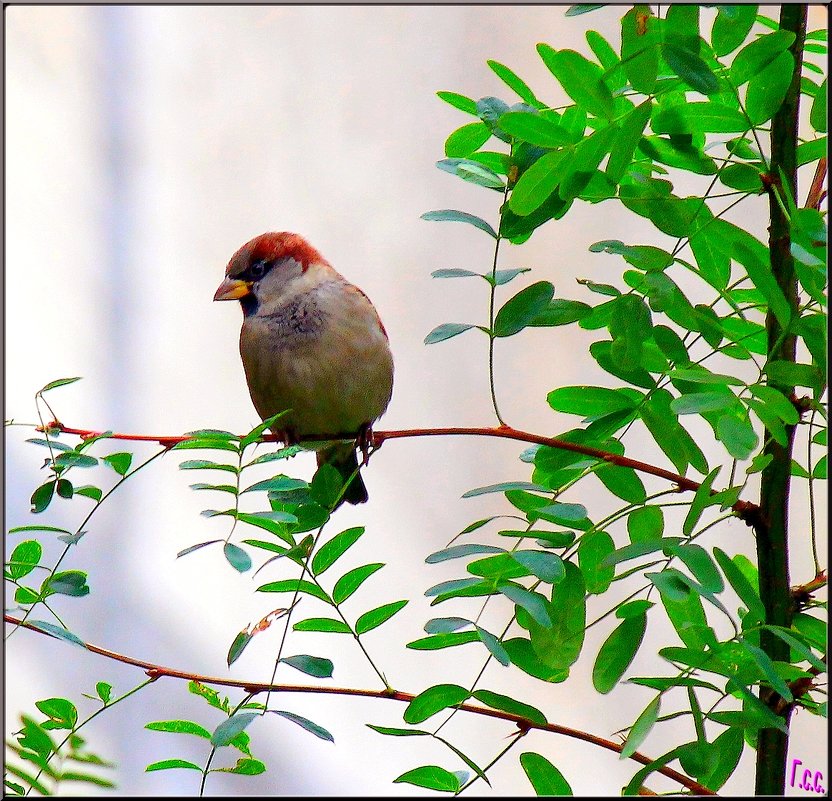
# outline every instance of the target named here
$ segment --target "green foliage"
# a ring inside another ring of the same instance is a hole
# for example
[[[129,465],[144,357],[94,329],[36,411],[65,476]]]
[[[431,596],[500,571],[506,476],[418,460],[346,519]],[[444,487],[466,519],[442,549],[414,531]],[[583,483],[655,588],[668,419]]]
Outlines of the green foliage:
[[[465,769],[420,765],[391,780],[454,795],[487,775],[519,737],[482,768],[452,742],[413,725],[473,707],[517,723],[520,733],[547,726],[548,709],[480,686],[486,669],[518,671],[540,682],[559,683],[590,663],[580,662],[589,626],[604,626],[602,646],[591,656],[593,688],[604,695],[625,681],[653,693],[626,732],[621,757],[655,750],[668,720],[690,727],[689,739],[636,771],[623,792],[635,793],[670,761],[709,790],[720,790],[762,732],[788,729],[776,703],[801,705],[809,714],[827,715],[814,680],[825,673],[826,628],[811,592],[798,599],[791,627],[768,620],[756,568],[744,555],[729,556],[713,536],[728,518],[745,515],[757,472],[765,477],[792,440],[810,447],[791,461],[790,476],[812,501],[827,473],[826,447],[826,219],[817,208],[799,208],[763,137],[792,86],[796,38],[750,6],[676,6],[636,5],[620,14],[620,48],[592,29],[585,34],[590,55],[540,42],[536,52],[552,78],[533,88],[509,66],[490,59],[486,64],[511,93],[509,100],[439,91],[438,97],[469,117],[447,136],[437,167],[493,202],[491,219],[453,208],[426,212],[423,220],[464,223],[460,236],[487,234],[495,249],[486,269],[440,268],[431,273],[437,279],[476,278],[462,287],[488,287],[488,316],[479,323],[443,322],[424,337],[432,345],[475,329],[489,338],[489,375],[495,416],[502,425],[493,355],[502,340],[536,329],[576,325],[590,343],[580,385],[553,387],[546,396],[555,432],[563,414],[578,426],[520,453],[521,472],[463,494],[475,504],[505,499],[506,513],[475,520],[424,562],[459,569],[423,592],[432,605],[453,611],[424,623],[424,636],[406,643],[414,657],[469,645],[485,665],[472,684],[437,681],[411,699],[402,716],[409,728],[370,726],[388,737],[430,737],[442,744]],[[202,511],[206,527],[227,523],[227,533],[185,546],[177,556],[220,554],[235,573],[271,569],[254,590],[285,604],[234,635],[225,654],[229,668],[278,620],[295,640],[359,648],[391,697],[397,697],[363,640],[408,605],[401,589],[369,603],[370,587],[386,593],[381,561],[366,561],[363,525],[324,535],[344,490],[342,478],[324,464],[309,482],[271,469],[303,449],[296,444],[252,455],[281,414],[242,434],[203,428],[139,463],[132,452],[111,449],[109,430],[68,445],[59,424],[43,424],[44,395],[79,378],[51,381],[35,394],[41,435],[28,440],[45,458],[45,474],[31,494],[31,513],[45,516],[55,505],[74,501],[88,511],[76,529],[37,524],[15,526],[4,575],[28,627],[86,649],[87,645],[61,621],[91,591],[86,570],[61,564],[113,490],[164,452],[200,450],[178,467],[214,478],[189,485],[196,492],[218,493],[223,508]],[[302,715],[257,702],[254,687],[234,703],[213,688],[192,680],[188,689],[211,709],[203,722],[177,718],[147,723],[150,731],[194,737],[205,749],[199,764],[176,756],[154,761],[146,771],[181,769],[208,773],[261,774],[267,767],[250,753],[251,734],[287,720],[322,741],[335,742],[329,730]],[[69,699],[54,697],[35,703],[44,720],[22,715],[6,770],[9,793],[53,793],[66,780],[111,787],[107,778],[66,769],[70,760],[109,768],[76,733],[86,722]],[[634,215],[656,230],[654,237],[589,241],[577,298],[561,297],[548,265],[501,268],[504,244],[520,245],[583,202]],[[800,85],[810,130],[801,129],[796,161],[811,168],[826,152],[827,81],[820,68],[804,62]],[[786,214],[795,293],[774,275],[769,247],[731,211],[740,201],[747,218],[766,219],[769,198]],[[567,777],[545,756],[526,750],[518,761],[537,795],[571,795]],[[272,636],[276,662],[315,680],[331,680],[336,662],[328,656],[285,652]],[[648,655],[648,617],[668,619],[677,638]],[[579,494],[594,475],[612,511],[604,515]],[[142,688],[114,698],[111,684],[95,684],[96,715]],[[777,326],[798,344],[795,360],[769,339]],[[824,32],[810,32],[803,52],[826,53]],[[627,676],[637,655],[641,666],[652,661],[660,675]],[[492,631],[480,625],[484,605],[504,619]],[[772,658],[764,639],[781,642],[788,656]],[[576,17],[604,7],[572,6],[565,14]],[[503,516],[496,542],[490,540],[485,528]],[[79,470],[102,479],[96,485],[75,481]],[[642,461],[655,443],[661,464]],[[52,559],[53,537],[64,546],[60,558]],[[299,601],[307,617],[291,622]],[[31,618],[41,608],[57,621]],[[663,703],[681,711],[660,715]]]

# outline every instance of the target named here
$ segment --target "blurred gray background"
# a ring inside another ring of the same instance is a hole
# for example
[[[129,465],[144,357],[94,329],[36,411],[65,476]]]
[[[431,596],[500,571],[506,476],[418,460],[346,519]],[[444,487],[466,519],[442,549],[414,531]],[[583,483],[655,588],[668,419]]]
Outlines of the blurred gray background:
[[[475,331],[428,348],[421,341],[435,325],[449,321],[485,322],[488,296],[484,282],[431,280],[437,268],[489,269],[493,240],[468,226],[423,222],[418,215],[430,209],[461,208],[496,223],[498,196],[433,168],[449,132],[472,119],[435,98],[437,89],[516,100],[484,63],[489,58],[508,64],[552,106],[566,100],[533,49],[538,41],[590,53],[582,34],[590,26],[616,43],[619,7],[567,19],[563,7],[520,6],[36,7],[6,8],[6,418],[36,423],[33,394],[51,379],[79,375],[84,380],[47,396],[64,423],[79,427],[170,435],[208,426],[243,432],[256,424],[236,348],[241,315],[236,305],[210,303],[229,257],[243,242],[267,230],[297,230],[374,300],[389,333],[396,362],[395,396],[378,429],[493,424],[488,392],[486,339]],[[187,488],[204,477],[178,470],[178,463],[194,455],[173,452],[127,483],[100,511],[64,565],[89,570],[90,597],[59,604],[68,627],[94,644],[171,667],[219,676],[268,680],[279,629],[258,636],[229,672],[224,657],[235,634],[286,600],[253,592],[260,583],[289,575],[279,562],[254,579],[231,570],[215,547],[175,560],[178,550],[227,533],[227,518],[208,520],[198,513],[224,501]],[[509,510],[501,495],[459,500],[467,489],[500,481],[529,479],[520,443],[472,438],[426,438],[388,442],[365,472],[371,503],[339,510],[329,532],[366,524],[366,534],[338,566],[342,569],[376,560],[388,563],[344,607],[353,616],[389,600],[413,599],[393,622],[366,636],[366,646],[397,689],[417,692],[436,682],[470,683],[486,653],[473,644],[447,653],[405,650],[431,616],[476,613],[478,603],[461,600],[430,608],[423,589],[464,572],[460,562],[423,563],[472,520]],[[420,763],[465,768],[436,742],[382,738],[363,724],[401,725],[402,704],[327,696],[285,695],[277,706],[310,717],[334,733],[335,747],[276,717],[252,725],[253,755],[266,761],[268,772],[252,779],[213,773],[206,788],[210,794],[410,794],[415,788],[390,781]],[[207,749],[197,738],[145,731],[146,721],[190,717],[212,730],[221,720],[180,682],[166,678],[91,723],[85,734],[97,752],[116,761],[119,794],[195,794],[199,777],[194,771],[142,772],[149,762],[177,756],[202,763]],[[592,299],[574,279],[613,280],[622,267],[614,256],[587,253],[591,242],[608,238],[669,246],[670,240],[618,206],[576,203],[565,220],[545,225],[526,246],[503,248],[500,266],[535,268],[500,293],[504,301],[531,280],[551,280],[562,298]],[[508,423],[552,436],[579,422],[549,409],[545,394],[555,386],[588,383],[616,386],[585,353],[595,334],[572,327],[530,330],[497,346],[498,395]],[[94,707],[78,695],[105,680],[122,693],[142,680],[141,672],[23,630],[6,643],[6,731],[41,698],[69,694],[88,714]],[[626,683],[602,698],[591,687],[591,664],[614,619],[591,628],[583,654],[566,684],[546,685],[492,663],[479,686],[516,695],[540,707],[550,720],[606,737],[634,721],[653,693]],[[531,793],[516,755],[534,749],[559,766],[577,794],[618,794],[638,766],[609,752],[563,737],[532,733],[489,776],[499,794]],[[6,428],[6,527],[33,523],[28,502],[46,452],[25,442],[32,428]],[[379,682],[349,638],[303,634],[290,641],[290,652],[329,655],[335,662],[334,685],[376,688]],[[510,725],[459,714],[443,732],[482,765],[503,749]],[[790,756],[826,773],[826,726],[805,712],[795,715]],[[657,613],[629,676],[668,672],[654,650],[677,638]],[[752,555],[752,533],[734,519],[709,533],[706,544]],[[655,756],[693,737],[684,718],[656,729],[640,750]],[[596,519],[615,506],[591,478],[566,498],[587,505]],[[90,501],[55,501],[41,522],[77,527]],[[764,236],[765,202],[744,203],[732,217]],[[748,748],[725,793],[747,793],[752,785],[753,758]],[[792,582],[807,581],[814,573],[803,537],[794,547]],[[668,465],[649,440],[634,430],[628,452]],[[501,631],[509,610],[494,599],[482,620],[487,629]],[[808,515],[804,498],[794,496],[794,532],[806,531]],[[295,475],[310,477],[315,460],[305,454],[287,465]],[[695,429],[713,459],[721,455],[706,427]],[[115,474],[98,467],[88,478],[107,487]],[[812,27],[826,26],[826,8],[813,7]],[[287,667],[277,678],[302,684],[307,678]],[[607,598],[589,603],[593,618],[610,607]],[[672,696],[661,712],[684,708],[684,697]],[[665,792],[676,786],[659,776],[649,786]],[[496,543],[493,526],[471,539]],[[154,448],[128,444],[139,460]],[[307,598],[302,616],[323,611]],[[103,442],[98,455],[125,448]],[[490,792],[481,781],[470,792]]]

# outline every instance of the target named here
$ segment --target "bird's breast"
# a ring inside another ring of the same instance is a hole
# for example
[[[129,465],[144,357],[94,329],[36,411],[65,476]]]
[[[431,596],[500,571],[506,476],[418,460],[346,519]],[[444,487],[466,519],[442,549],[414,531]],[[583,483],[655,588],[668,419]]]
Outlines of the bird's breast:
[[[364,295],[350,285],[332,282],[333,286],[325,286],[285,301],[275,308],[261,307],[257,314],[245,318],[241,334],[240,349],[252,399],[259,414],[264,418],[286,409],[293,410],[279,422],[294,427],[300,435],[311,433],[337,433],[353,431],[379,417],[387,407],[392,391],[393,365],[388,343],[375,311]]]

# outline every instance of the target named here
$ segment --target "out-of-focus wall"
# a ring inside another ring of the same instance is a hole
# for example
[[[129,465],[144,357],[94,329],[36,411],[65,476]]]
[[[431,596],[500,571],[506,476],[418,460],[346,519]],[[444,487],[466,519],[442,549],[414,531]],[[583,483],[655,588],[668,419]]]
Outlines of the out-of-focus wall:
[[[433,208],[462,208],[495,221],[497,196],[434,169],[447,134],[467,118],[435,98],[437,89],[513,98],[484,61],[507,63],[552,105],[565,101],[533,48],[539,40],[588,52],[582,35],[588,24],[615,42],[619,8],[567,19],[561,6],[13,7],[6,8],[6,418],[36,423],[32,394],[52,378],[80,375],[83,380],[48,397],[66,425],[131,432],[174,434],[206,426],[241,431],[256,424],[236,349],[240,315],[236,305],[210,303],[228,258],[241,243],[266,230],[297,230],[375,301],[389,333],[397,364],[394,398],[379,428],[491,424],[485,338],[473,332],[437,346],[423,347],[425,333],[445,321],[483,322],[488,307],[485,285],[430,279],[431,270],[446,267],[489,269],[492,241],[471,227],[423,222],[418,215]],[[229,672],[224,658],[235,633],[282,602],[253,590],[280,572],[272,566],[255,578],[233,572],[214,548],[175,560],[177,550],[226,533],[226,519],[206,520],[199,511],[220,502],[193,491],[175,453],[166,455],[107,502],[64,566],[89,570],[90,597],[60,604],[68,627],[95,644],[169,666],[208,674],[267,681],[278,633],[260,635]],[[518,444],[484,439],[434,438],[389,442],[365,470],[371,503],[339,510],[331,527],[367,526],[344,566],[380,560],[388,565],[348,603],[351,614],[403,596],[414,599],[391,625],[367,636],[367,646],[396,688],[418,691],[438,681],[470,683],[485,656],[477,647],[438,653],[404,650],[434,611],[421,592],[460,571],[455,563],[428,566],[423,561],[472,520],[506,511],[498,496],[459,501],[469,488],[529,476]],[[401,725],[401,704],[324,696],[281,696],[279,707],[305,715],[334,732],[334,747],[277,718],[252,725],[253,751],[270,769],[257,778],[212,775],[210,793],[349,794],[411,792],[390,780],[420,763],[465,767],[437,744],[382,738],[363,724]],[[180,683],[166,678],[90,725],[86,735],[96,749],[117,762],[120,794],[194,794],[197,775],[186,770],[144,774],[144,765],[173,755],[201,762],[207,749],[201,740],[145,731],[148,719],[194,718],[210,729],[220,721]],[[531,330],[497,348],[498,395],[506,417],[516,427],[555,434],[575,424],[572,417],[551,413],[545,394],[556,385],[614,382],[586,359],[591,333],[569,327]],[[577,204],[564,221],[549,223],[526,246],[503,249],[500,266],[534,267],[535,280],[551,280],[560,296],[585,297],[575,277],[602,279],[620,269],[611,256],[586,251],[599,238],[661,243],[662,235],[614,206]],[[7,642],[6,730],[40,698],[92,691],[97,680],[124,692],[142,679],[140,672],[20,630]],[[567,684],[545,685],[491,665],[481,686],[522,695],[557,722],[607,737],[633,720],[650,698],[648,691],[624,684],[602,699],[590,686],[591,661],[612,627],[591,628],[584,654]],[[562,768],[577,794],[617,793],[636,765],[574,740],[532,733],[517,750],[538,750]],[[6,429],[6,527],[30,524],[28,497],[42,475],[31,428]],[[291,651],[332,655],[337,685],[377,687],[379,682],[350,640],[300,635]],[[444,731],[483,765],[504,746],[509,727],[460,715]],[[809,765],[825,766],[825,728],[804,713],[795,719],[792,753]],[[500,794],[531,791],[514,756],[499,764],[491,781]],[[747,528],[732,520],[713,539],[733,552],[754,550]],[[57,500],[43,518],[53,525],[77,525],[88,507]],[[684,721],[645,742],[644,751],[655,755],[690,736]],[[753,765],[748,752],[726,792],[747,792]],[[612,501],[582,486],[574,498],[601,514]],[[501,630],[507,614],[493,602],[482,622]],[[632,669],[653,671],[656,658],[646,644]],[[314,460],[304,455],[288,465],[297,474],[310,477]],[[808,579],[811,566],[799,550],[792,576]],[[651,620],[652,643],[676,636]],[[761,237],[764,212],[750,204],[744,223],[758,219]],[[457,602],[442,613],[471,613],[471,604]],[[283,681],[304,681],[287,667]]]

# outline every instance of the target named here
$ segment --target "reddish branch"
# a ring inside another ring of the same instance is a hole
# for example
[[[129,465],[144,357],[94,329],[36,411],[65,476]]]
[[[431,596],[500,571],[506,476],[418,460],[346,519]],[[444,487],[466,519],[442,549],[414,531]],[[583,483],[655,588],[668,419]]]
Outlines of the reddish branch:
[[[826,194],[826,192],[823,187],[827,172],[827,157],[822,157],[818,162],[813,180],[807,197],[806,208],[818,210]]]
[[[502,438],[542,445],[553,448],[577,453],[619,466],[631,468],[639,472],[656,476],[672,482],[677,485],[680,491],[695,491],[700,487],[700,483],[686,477],[647,463],[596,448],[551,437],[545,437],[506,426],[493,427],[458,427],[427,429],[415,429],[372,432],[370,444],[376,449],[387,440],[428,436],[484,436]],[[121,440],[155,442],[168,449],[193,437],[186,436],[155,436],[109,433],[107,438]],[[756,522],[759,511],[757,504],[738,499],[730,508],[749,526]],[[53,421],[46,428],[88,439],[100,436],[103,432],[68,427],[57,421]],[[339,436],[313,434],[302,438],[306,441],[320,441],[330,439],[348,439],[356,435],[350,433]],[[260,437],[264,441],[282,441],[278,435],[271,434]],[[717,494],[718,490],[711,490],[712,495]]]
[[[239,688],[247,693],[258,694],[269,692],[328,694],[389,699],[409,703],[415,698],[415,694],[398,691],[282,684],[271,684],[206,676],[176,670],[108,650],[88,643],[83,643],[86,649],[115,661],[141,668],[153,679],[165,677],[198,682],[205,684]],[[512,722],[523,732],[534,729],[558,734],[587,742],[620,754],[624,745],[579,730],[551,723],[543,724],[509,712],[464,703],[457,706],[462,711]],[[713,791],[671,768],[664,766],[655,771],[672,779],[697,795],[717,795]],[[40,629],[35,625],[4,614],[4,620],[10,624],[23,627],[56,639],[55,635]],[[650,765],[654,760],[636,751],[630,758],[644,765]]]

